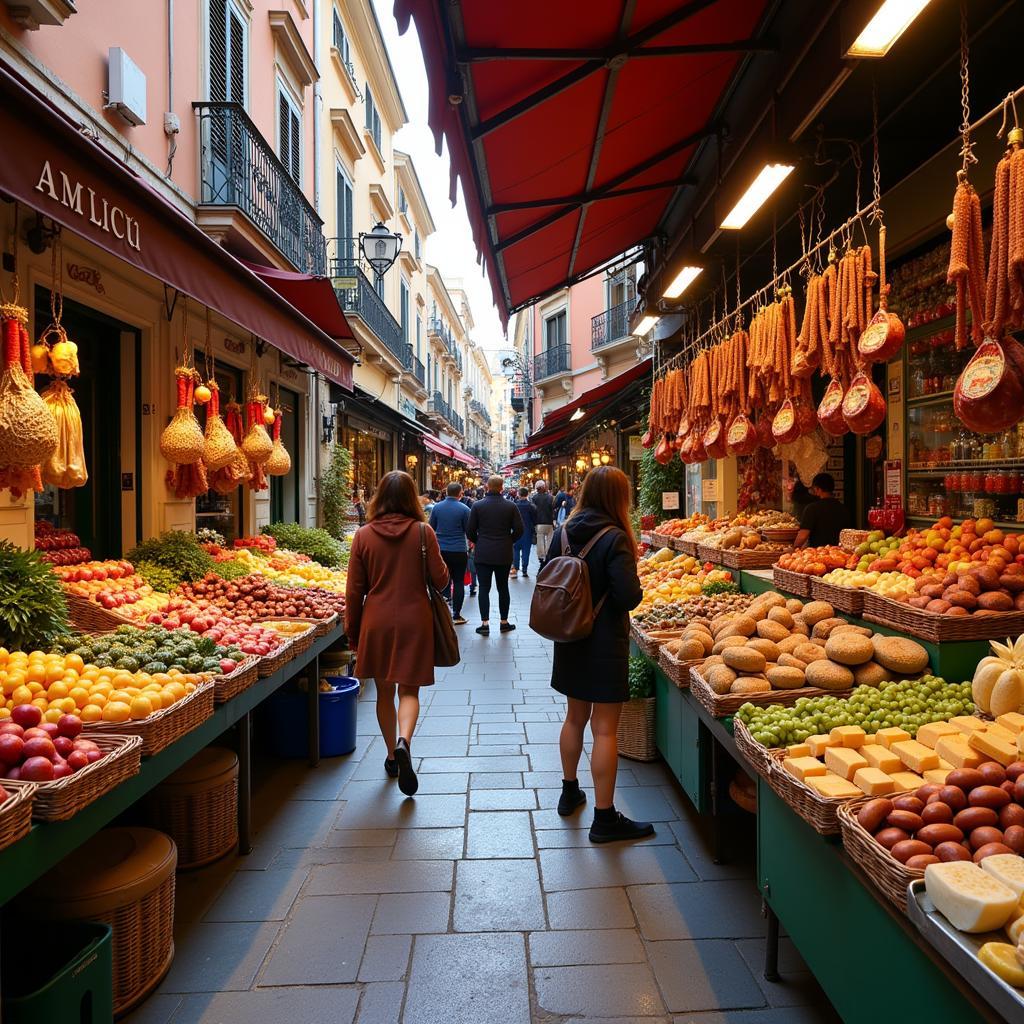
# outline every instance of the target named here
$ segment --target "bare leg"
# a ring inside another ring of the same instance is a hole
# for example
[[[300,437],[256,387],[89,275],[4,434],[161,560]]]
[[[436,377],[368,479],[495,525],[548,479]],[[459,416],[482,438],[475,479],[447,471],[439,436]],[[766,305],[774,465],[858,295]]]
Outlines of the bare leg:
[[[593,746],[591,754],[591,770],[594,778],[595,796],[595,808],[608,808],[613,805],[617,767],[617,729],[622,707],[622,703],[599,703],[593,705],[590,721],[593,738]]]
[[[399,696],[398,715],[399,733],[410,745],[417,722],[420,708],[419,695],[419,688],[415,686],[400,685],[398,688]]]
[[[396,738],[395,684],[375,680],[376,694],[376,713],[379,726],[386,749],[386,756],[389,760],[393,758]]]
[[[563,779],[570,781],[576,779],[579,761],[583,748],[585,727],[590,718],[592,705],[588,702],[569,697],[567,711],[560,734],[559,744],[563,771]]]

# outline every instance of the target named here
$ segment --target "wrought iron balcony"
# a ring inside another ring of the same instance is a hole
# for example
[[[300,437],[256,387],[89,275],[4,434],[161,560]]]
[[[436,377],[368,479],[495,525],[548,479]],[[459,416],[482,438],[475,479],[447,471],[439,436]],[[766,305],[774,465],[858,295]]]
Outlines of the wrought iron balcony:
[[[408,364],[406,368],[416,379],[421,387],[425,389],[426,385],[426,380],[425,367],[422,361],[415,356],[410,345],[408,348]]]
[[[480,417],[490,426],[491,422],[491,417],[489,412],[482,402],[476,399],[472,399],[469,404],[469,409]]]
[[[431,317],[428,322],[428,335],[432,334],[440,338],[445,348],[449,351],[453,349],[453,344],[451,332],[447,325],[438,317]]]
[[[534,379],[538,381],[562,373],[571,371],[570,347],[568,343],[563,343],[558,345],[552,346],[534,356]]]
[[[525,392],[521,389],[513,389],[510,398],[511,408],[516,412],[521,412],[525,411],[526,405],[526,397]]]
[[[595,350],[623,339],[630,336],[629,324],[630,310],[636,300],[627,300],[592,318],[592,350]]]
[[[464,419],[456,413],[452,407],[443,397],[439,391],[435,391],[428,401],[427,412],[443,420],[458,434],[464,434]]]
[[[396,320],[375,288],[354,260],[355,240],[346,238],[328,239],[329,263],[329,272],[340,304],[347,315],[358,316],[365,325],[407,371],[412,369],[412,347],[404,340],[401,324]]]
[[[192,105],[199,117],[201,146],[200,201],[203,206],[237,208],[283,255],[300,272],[323,276],[327,265],[322,222],[296,182],[246,113],[241,104],[198,102]]]

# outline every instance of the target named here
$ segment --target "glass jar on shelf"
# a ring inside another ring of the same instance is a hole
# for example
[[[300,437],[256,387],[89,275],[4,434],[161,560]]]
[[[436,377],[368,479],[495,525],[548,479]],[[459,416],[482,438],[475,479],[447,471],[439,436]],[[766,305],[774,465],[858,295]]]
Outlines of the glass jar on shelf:
[[[923,367],[918,363],[911,372],[909,380],[909,387],[910,397],[915,398],[922,397],[925,393],[925,373]]]
[[[972,507],[972,513],[974,518],[994,518],[996,513],[996,503],[994,499],[990,498],[977,497],[973,500]]]

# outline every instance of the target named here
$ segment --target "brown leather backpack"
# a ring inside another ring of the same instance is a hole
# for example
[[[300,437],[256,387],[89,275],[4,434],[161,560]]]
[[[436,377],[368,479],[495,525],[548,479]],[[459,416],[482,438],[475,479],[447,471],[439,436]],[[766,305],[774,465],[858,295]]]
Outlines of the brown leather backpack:
[[[607,596],[603,596],[595,607],[592,599],[589,571],[585,558],[599,539],[613,527],[609,525],[602,529],[591,538],[577,555],[572,554],[566,528],[562,528],[561,553],[549,558],[538,573],[530,611],[530,626],[532,630],[547,639],[558,642],[572,642],[584,639],[591,634],[595,620]]]

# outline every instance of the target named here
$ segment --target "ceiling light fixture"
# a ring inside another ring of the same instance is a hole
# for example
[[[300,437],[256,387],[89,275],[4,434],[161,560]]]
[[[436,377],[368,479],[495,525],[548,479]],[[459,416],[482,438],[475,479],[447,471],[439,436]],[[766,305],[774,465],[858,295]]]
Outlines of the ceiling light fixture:
[[[645,315],[637,324],[632,333],[638,336],[645,336],[655,325],[658,321],[660,317],[649,315]]]
[[[751,218],[772,195],[795,168],[793,164],[773,163],[764,166],[757,176],[719,226],[725,230],[737,230],[743,228]]]
[[[884,57],[895,43],[930,2],[930,0],[884,0],[876,12],[850,46],[846,53],[847,57],[878,58]]]
[[[669,299],[678,299],[695,279],[701,274],[703,268],[698,266],[684,266],[666,288],[663,293],[663,297]]]

